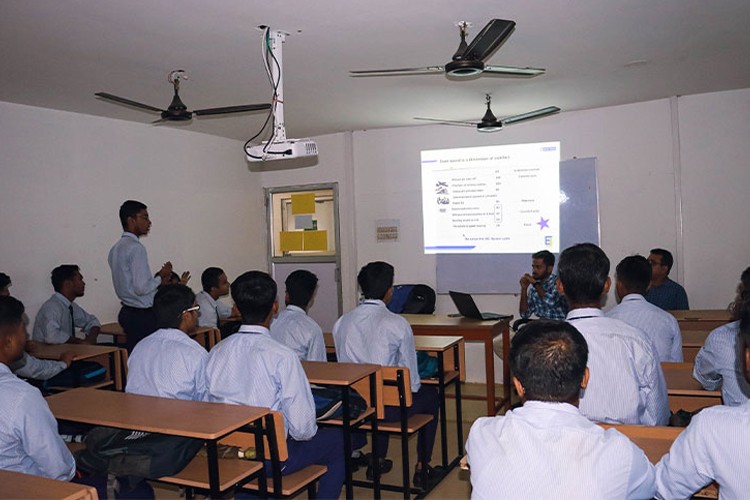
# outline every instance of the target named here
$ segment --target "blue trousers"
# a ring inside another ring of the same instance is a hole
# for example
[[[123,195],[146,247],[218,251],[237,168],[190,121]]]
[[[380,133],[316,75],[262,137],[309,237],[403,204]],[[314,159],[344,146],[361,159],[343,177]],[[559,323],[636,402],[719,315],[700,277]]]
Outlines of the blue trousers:
[[[430,463],[434,446],[438,422],[439,404],[438,394],[436,388],[431,386],[422,385],[419,391],[412,394],[412,406],[407,409],[407,415],[410,416],[416,414],[429,414],[434,417],[430,422],[420,429],[418,433],[417,450],[418,461],[426,464]],[[378,438],[378,452],[379,458],[385,457],[388,451],[389,435],[385,433],[379,433]],[[400,407],[390,406],[385,407],[385,421],[391,422],[400,420]]]

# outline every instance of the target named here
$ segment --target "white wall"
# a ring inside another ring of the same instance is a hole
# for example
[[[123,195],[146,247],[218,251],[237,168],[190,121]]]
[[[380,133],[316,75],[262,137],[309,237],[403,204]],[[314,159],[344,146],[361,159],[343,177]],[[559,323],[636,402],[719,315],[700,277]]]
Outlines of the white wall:
[[[10,275],[13,281],[12,294],[24,302],[32,320],[40,304],[52,294],[49,273],[59,263],[79,263],[87,285],[86,295],[79,300],[82,306],[104,321],[115,321],[119,306],[113,291],[107,257],[109,249],[122,232],[118,217],[119,205],[127,198],[137,199],[147,204],[153,221],[152,233],[143,240],[149,252],[150,264],[154,273],[165,260],[172,260],[176,271],[190,270],[193,275],[190,285],[196,290],[200,290],[200,272],[209,265],[220,265],[232,277],[249,268],[266,268],[265,243],[260,184],[256,175],[249,172],[240,142],[163,126],[153,126],[0,102],[0,234],[0,270]]]

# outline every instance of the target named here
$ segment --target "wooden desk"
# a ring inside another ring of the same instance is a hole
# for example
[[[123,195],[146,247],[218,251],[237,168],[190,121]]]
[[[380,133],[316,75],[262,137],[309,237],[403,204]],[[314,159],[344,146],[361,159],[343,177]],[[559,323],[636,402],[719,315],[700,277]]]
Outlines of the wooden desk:
[[[447,472],[457,465],[464,453],[463,446],[462,406],[461,401],[461,379],[460,374],[465,363],[463,348],[465,344],[463,337],[455,336],[433,336],[421,335],[415,337],[415,346],[417,351],[422,351],[437,354],[438,370],[437,379],[422,379],[422,383],[427,385],[436,384],[438,388],[440,419],[442,466]],[[445,390],[450,383],[455,386],[457,440],[458,454],[449,464],[448,460],[447,429],[446,395]]]
[[[378,378],[381,374],[379,365],[352,363],[336,363],[309,361],[302,361],[303,367],[310,383],[316,384],[337,386],[342,388],[342,402],[343,416],[341,422],[344,438],[344,445],[346,498],[353,498],[353,485],[351,455],[351,429],[354,424],[359,425],[369,419],[372,428],[374,445],[377,432],[377,419],[383,416],[383,403],[378,401]],[[349,414],[349,393],[348,388],[365,381],[369,379],[369,403],[371,407],[353,423],[350,419]],[[375,474],[374,487],[375,498],[380,498],[380,481],[379,474]],[[326,426],[325,421],[318,423]],[[373,456],[377,452],[373,447]],[[382,377],[380,382],[382,386]]]
[[[402,316],[411,324],[414,335],[462,336],[466,341],[483,342],[485,359],[486,396],[479,398],[487,400],[487,414],[493,417],[501,408],[510,408],[511,394],[511,386],[509,356],[510,344],[509,324],[512,318],[496,321],[482,321],[459,317],[449,317],[445,315],[420,315],[406,314]],[[503,398],[498,398],[495,393],[494,372],[494,360],[493,341],[497,336],[502,336],[501,340],[503,349]],[[470,396],[464,396],[465,399],[475,399]]]
[[[693,411],[708,406],[718,405],[722,404],[721,395],[721,391],[708,391],[702,388],[702,385],[692,377],[693,363],[661,363],[667,385],[670,408],[672,412],[682,409],[689,411]]]
[[[202,439],[207,442],[209,484],[211,497],[219,497],[223,491],[236,484],[246,482],[257,468],[254,462],[246,462],[246,473],[233,472],[231,482],[220,471],[216,444],[218,440],[248,425],[255,424],[257,429],[262,428],[262,418],[269,413],[269,409],[249,406],[176,400],[109,391],[98,391],[87,388],[79,388],[50,396],[45,399],[56,419],[95,425]],[[258,448],[258,460],[262,462],[263,450]],[[263,442],[259,435],[258,442]]]
[[[200,327],[189,335],[205,348],[209,350],[217,343],[221,340],[221,334],[218,328],[204,327]],[[127,336],[124,332],[120,324],[116,322],[101,324],[100,333],[113,336],[116,344],[124,345],[126,341]]]
[[[75,354],[74,361],[83,360],[95,361],[108,369],[108,381],[92,385],[95,389],[114,384],[114,388],[118,391],[124,390],[125,381],[127,370],[127,350],[118,347],[82,344],[46,344],[36,343],[37,347],[30,354],[41,359],[59,360],[62,354],[66,352],[71,352]]]
[[[684,362],[689,363],[693,363],[700,349],[704,344],[707,337],[711,330],[710,329],[692,330],[686,330],[681,330],[682,342],[682,347]]]
[[[12,471],[0,470],[0,499],[12,499],[16,500],[23,499],[35,500],[40,499],[81,500],[98,500],[98,495],[96,489],[89,486],[51,479]]]
[[[675,316],[678,321],[681,330],[699,330],[706,329],[710,331],[730,321],[730,312],[726,309],[713,309],[709,310],[690,310],[668,311]]]

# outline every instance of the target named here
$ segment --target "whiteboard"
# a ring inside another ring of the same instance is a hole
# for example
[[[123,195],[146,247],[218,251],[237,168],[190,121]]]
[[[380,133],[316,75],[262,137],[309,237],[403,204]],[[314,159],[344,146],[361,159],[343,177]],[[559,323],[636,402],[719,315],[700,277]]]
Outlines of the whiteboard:
[[[437,293],[447,293],[451,290],[480,294],[484,293],[491,294],[503,293],[514,294],[519,292],[519,279],[525,273],[530,272],[531,264],[531,254],[485,254],[479,255],[457,254],[437,254],[436,262]],[[585,158],[560,161],[560,218],[561,222],[560,241],[560,248],[564,249],[577,243],[588,242],[599,244],[600,238],[598,191],[596,172],[596,158]]]

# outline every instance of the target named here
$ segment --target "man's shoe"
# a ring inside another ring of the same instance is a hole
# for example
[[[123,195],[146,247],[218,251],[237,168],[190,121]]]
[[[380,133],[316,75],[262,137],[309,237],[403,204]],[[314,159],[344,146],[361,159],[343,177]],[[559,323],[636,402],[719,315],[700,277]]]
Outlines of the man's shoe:
[[[432,467],[429,465],[423,465],[423,469],[415,469],[412,484],[413,482],[414,487],[424,490],[428,490],[434,487],[441,480],[444,475],[444,469],[440,466]]]
[[[385,458],[381,458],[377,461],[380,474],[381,476],[389,472],[392,468],[393,464],[392,460]],[[372,462],[367,468],[366,473],[366,478],[370,481],[374,480],[374,470]]]
[[[357,451],[352,453],[351,464],[352,462],[352,472],[358,471],[361,467],[365,467],[369,465],[371,458],[371,454],[366,454],[359,452],[361,451]]]

